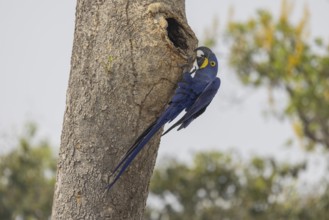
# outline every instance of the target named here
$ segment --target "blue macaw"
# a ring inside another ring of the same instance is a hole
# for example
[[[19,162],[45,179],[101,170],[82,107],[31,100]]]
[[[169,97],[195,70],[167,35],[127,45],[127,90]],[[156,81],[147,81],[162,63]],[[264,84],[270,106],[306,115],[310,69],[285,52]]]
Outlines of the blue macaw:
[[[201,51],[201,56],[197,55],[196,61],[198,68],[183,74],[183,81],[178,83],[178,86],[168,106],[162,114],[141,134],[127,152],[121,161],[117,165],[112,173],[113,179],[106,187],[109,191],[116,182],[142,149],[160,128],[168,122],[174,120],[185,108],[186,114],[169,128],[163,135],[167,133],[175,127],[179,126],[178,130],[185,128],[196,118],[204,112],[214,97],[218,90],[221,82],[219,78],[217,77],[218,65],[217,59],[214,53],[207,47],[198,47],[195,51]],[[191,76],[195,72],[194,78]]]

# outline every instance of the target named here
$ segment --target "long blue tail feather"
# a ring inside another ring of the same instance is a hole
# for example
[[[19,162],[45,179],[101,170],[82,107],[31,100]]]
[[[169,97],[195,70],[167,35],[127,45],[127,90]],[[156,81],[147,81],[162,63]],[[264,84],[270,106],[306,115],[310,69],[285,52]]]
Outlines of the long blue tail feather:
[[[146,129],[145,130],[137,139],[134,143],[129,149],[124,156],[120,161],[118,165],[115,168],[110,176],[113,176],[118,170],[124,162],[129,156],[136,147],[136,145],[138,145],[142,139],[143,138],[147,135],[147,134],[152,128],[156,123],[158,121],[156,120]]]
[[[123,173],[128,167],[137,155],[142,149],[162,126],[167,123],[169,119],[168,118],[167,116],[171,114],[175,109],[171,107],[172,108],[169,107],[165,112],[142,133],[135,142],[130,148],[123,158],[115,168],[110,177],[115,176],[113,180],[112,180],[105,189],[110,190]]]

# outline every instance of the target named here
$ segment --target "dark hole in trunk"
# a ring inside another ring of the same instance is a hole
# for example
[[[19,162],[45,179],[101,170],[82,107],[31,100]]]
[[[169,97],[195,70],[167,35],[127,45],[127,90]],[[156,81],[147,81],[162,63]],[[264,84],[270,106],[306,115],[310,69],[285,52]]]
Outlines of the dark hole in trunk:
[[[166,19],[168,24],[167,29],[168,36],[171,41],[174,45],[176,47],[178,47],[184,50],[185,50],[189,47],[187,45],[184,31],[181,25],[178,23],[176,19],[172,18],[168,18]]]

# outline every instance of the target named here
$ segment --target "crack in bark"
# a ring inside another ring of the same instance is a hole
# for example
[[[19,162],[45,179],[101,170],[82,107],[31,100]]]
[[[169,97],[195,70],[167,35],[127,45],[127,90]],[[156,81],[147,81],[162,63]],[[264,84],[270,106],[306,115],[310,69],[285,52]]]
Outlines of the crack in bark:
[[[126,22],[129,35],[130,54],[131,54],[130,58],[132,70],[132,73],[135,78],[135,79],[132,86],[132,91],[133,97],[135,93],[134,91],[136,90],[137,78],[138,76],[135,62],[133,52],[134,49],[132,39],[132,34],[130,30],[129,31],[130,27],[129,12],[130,0],[127,0],[127,3],[125,9],[127,24]],[[139,107],[138,114],[138,118],[140,118],[142,108],[142,104],[138,104],[135,100],[135,98],[133,98],[134,103]],[[137,129],[140,125],[140,120],[137,120]],[[135,136],[136,135],[138,135],[136,130]]]
[[[152,85],[152,86],[147,93],[141,102],[141,104],[139,104],[135,103],[140,107],[139,114],[139,118],[141,115],[141,113],[143,109],[143,107],[148,97],[154,89],[156,87],[164,81],[166,81],[173,85],[174,87],[175,83],[170,80],[166,78],[160,78],[159,81]]]
[[[128,0],[125,8],[127,23],[127,27],[129,35],[129,39],[130,49],[131,56],[132,72],[135,77],[137,77],[136,69],[135,64],[133,53],[133,49],[132,36],[132,32],[129,30],[130,28],[129,11],[128,13],[129,10],[130,0]]]

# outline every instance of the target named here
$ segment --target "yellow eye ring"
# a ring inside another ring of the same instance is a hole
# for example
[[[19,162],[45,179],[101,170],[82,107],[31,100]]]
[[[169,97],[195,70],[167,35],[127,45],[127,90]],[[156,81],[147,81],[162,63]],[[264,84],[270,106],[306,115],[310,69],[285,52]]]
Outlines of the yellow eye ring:
[[[211,61],[210,64],[213,68],[216,64],[216,62],[215,61]]]

